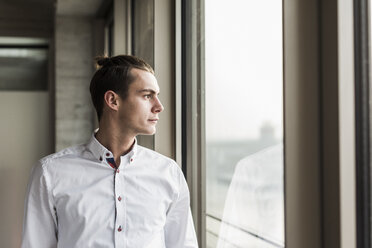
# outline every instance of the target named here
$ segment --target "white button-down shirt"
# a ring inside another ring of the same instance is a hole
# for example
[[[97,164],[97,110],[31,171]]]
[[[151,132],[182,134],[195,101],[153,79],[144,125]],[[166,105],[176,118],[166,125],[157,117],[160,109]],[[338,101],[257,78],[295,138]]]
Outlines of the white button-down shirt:
[[[64,248],[105,247],[146,248],[175,248],[198,247],[189,204],[189,191],[184,176],[178,165],[171,159],[149,149],[139,146],[135,140],[132,151],[121,157],[121,162],[117,169],[114,165],[112,153],[97,141],[93,134],[89,143],[65,149],[41,159],[32,171],[25,203],[25,214],[23,227],[22,248],[35,248],[53,247]]]

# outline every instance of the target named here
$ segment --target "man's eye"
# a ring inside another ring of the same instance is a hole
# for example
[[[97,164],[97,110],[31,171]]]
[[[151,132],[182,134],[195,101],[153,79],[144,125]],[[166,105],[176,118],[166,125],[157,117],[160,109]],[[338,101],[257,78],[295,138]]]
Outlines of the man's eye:
[[[150,99],[152,98],[152,95],[145,95],[145,98]]]

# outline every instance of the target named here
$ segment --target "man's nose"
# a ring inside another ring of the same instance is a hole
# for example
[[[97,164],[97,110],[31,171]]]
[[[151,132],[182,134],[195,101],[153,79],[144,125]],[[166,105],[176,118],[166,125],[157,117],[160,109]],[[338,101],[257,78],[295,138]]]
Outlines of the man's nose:
[[[156,102],[154,108],[153,106],[153,110],[155,113],[159,113],[163,111],[164,109],[163,105],[161,104],[163,103],[161,103],[159,98],[156,98]]]

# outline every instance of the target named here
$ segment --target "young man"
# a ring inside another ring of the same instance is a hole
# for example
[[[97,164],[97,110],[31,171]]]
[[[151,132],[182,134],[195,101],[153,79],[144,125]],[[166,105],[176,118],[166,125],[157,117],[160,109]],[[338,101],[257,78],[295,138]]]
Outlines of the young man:
[[[55,247],[62,248],[107,247],[146,248],[175,248],[198,247],[189,205],[189,191],[184,177],[178,165],[171,159],[137,144],[136,135],[141,134],[151,135],[155,133],[158,119],[163,107],[158,97],[159,87],[152,68],[145,62],[133,56],[118,56],[110,58],[100,58],[96,61],[101,68],[94,74],[90,87],[91,95],[99,120],[99,128],[87,144],[71,147],[41,159],[32,171],[25,206],[22,247],[33,248]]]

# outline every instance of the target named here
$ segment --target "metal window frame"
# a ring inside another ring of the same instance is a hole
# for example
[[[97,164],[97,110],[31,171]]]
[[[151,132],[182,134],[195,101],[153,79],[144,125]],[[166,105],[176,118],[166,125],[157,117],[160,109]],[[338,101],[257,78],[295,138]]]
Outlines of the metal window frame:
[[[284,18],[285,116],[285,181],[286,247],[328,247],[355,248],[357,244],[356,214],[355,131],[354,55],[353,0],[328,0],[313,2],[309,2],[297,0],[284,0]]]
[[[318,16],[319,4],[315,1],[283,0],[283,41],[284,51],[283,55],[284,79],[284,166],[285,204],[285,247],[300,247],[304,248],[321,247],[321,207],[320,194],[321,168],[320,163],[321,159],[319,146],[320,142],[320,98],[319,81],[320,77],[319,66],[319,29]]]
[[[357,213],[356,217],[357,221],[357,248],[367,248],[371,247],[371,188],[370,149],[369,110],[369,96],[370,61],[369,50],[369,0],[354,0],[354,51],[355,81],[355,125],[356,173],[356,203]]]
[[[182,0],[181,4],[182,12],[182,85],[182,168],[187,178],[191,196],[191,208],[193,212],[195,227],[200,247],[206,247],[206,207],[205,198],[206,194],[205,179],[205,135],[204,92],[204,20],[203,16],[204,10],[204,0]]]

